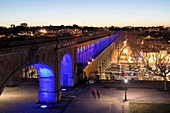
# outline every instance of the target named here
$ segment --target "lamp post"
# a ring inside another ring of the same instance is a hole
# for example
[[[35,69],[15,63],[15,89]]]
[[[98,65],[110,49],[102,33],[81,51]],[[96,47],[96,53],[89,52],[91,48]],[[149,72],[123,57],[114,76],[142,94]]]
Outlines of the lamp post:
[[[125,91],[125,97],[124,102],[127,101],[127,87],[128,79],[126,78],[125,77],[124,81],[126,85],[125,89],[124,87]]]

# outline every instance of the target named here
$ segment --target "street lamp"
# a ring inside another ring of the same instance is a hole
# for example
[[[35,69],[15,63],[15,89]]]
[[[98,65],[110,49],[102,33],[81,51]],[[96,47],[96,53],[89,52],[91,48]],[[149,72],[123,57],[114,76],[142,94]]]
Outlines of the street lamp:
[[[124,102],[127,101],[127,88],[128,87],[123,88],[125,89],[125,97]],[[129,79],[125,78],[124,81],[126,85],[127,86],[128,80]]]

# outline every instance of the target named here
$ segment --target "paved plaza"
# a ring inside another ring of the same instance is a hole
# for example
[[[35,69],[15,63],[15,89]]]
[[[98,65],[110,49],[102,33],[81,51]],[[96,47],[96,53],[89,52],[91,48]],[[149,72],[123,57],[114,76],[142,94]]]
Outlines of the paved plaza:
[[[52,104],[48,106],[48,109],[40,109],[40,104],[36,103],[38,102],[38,95],[37,97],[38,89],[38,85],[26,85],[11,87],[5,87],[4,91],[0,97],[0,113],[129,113],[129,102],[134,101],[146,102],[163,103],[170,103],[170,92],[164,92],[157,89],[163,87],[163,83],[156,83],[156,84],[152,82],[150,83],[129,82],[127,85],[120,81],[108,82],[104,81],[99,83],[90,84],[90,86],[86,86],[85,88],[80,86],[78,87],[67,89],[68,90],[62,92],[63,96],[61,102],[57,104]],[[91,95],[91,90],[93,87],[97,88],[100,92],[100,98],[93,98],[92,93]],[[125,88],[123,87],[128,87],[127,94],[127,101],[124,102],[125,96],[125,91],[121,88]]]

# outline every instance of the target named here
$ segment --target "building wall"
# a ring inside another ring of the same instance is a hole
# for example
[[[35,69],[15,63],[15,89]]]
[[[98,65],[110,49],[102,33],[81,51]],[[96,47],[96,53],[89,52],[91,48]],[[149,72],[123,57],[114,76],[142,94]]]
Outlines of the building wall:
[[[97,74],[98,75],[100,76],[100,79],[106,79],[106,78],[105,74],[106,70],[111,63],[112,59],[112,53],[114,46],[114,42],[111,44],[104,50],[89,64],[84,68],[85,73],[86,71],[87,76],[94,78]]]

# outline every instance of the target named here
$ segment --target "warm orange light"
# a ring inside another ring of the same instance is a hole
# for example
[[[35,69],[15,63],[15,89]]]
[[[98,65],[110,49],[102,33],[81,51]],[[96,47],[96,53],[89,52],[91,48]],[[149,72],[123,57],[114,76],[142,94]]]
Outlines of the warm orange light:
[[[89,60],[88,63],[89,64],[90,64]]]
[[[124,49],[123,52],[123,53],[127,54],[128,53],[128,49]]]
[[[40,29],[40,32],[42,33],[46,33],[48,32],[44,29]]]

